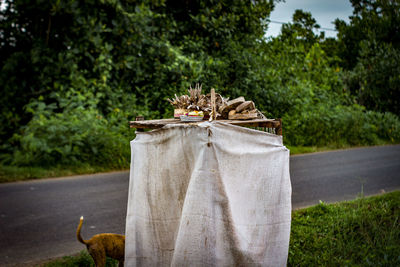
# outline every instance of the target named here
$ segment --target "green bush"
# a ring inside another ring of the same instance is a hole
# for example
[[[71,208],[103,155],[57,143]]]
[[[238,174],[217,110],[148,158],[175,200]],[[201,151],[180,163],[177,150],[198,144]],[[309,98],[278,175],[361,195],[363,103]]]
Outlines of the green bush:
[[[338,147],[349,145],[357,146],[358,145],[377,145],[385,142],[396,143],[400,142],[400,119],[396,116],[390,113],[382,113],[371,111],[367,111],[359,105],[347,106],[338,106],[331,108],[324,105],[318,105],[313,107],[309,107],[297,113],[288,113],[283,117],[284,125],[284,136],[285,140],[289,145],[304,146],[322,146],[331,145]]]
[[[68,166],[76,166],[84,163],[96,166],[106,166],[110,168],[125,168],[129,166],[130,150],[129,141],[133,138],[133,134],[128,129],[127,118],[123,116],[119,110],[115,110],[107,119],[97,111],[92,109],[86,110],[82,108],[77,108],[59,113],[52,113],[48,115],[44,112],[36,114],[24,129],[22,135],[14,135],[13,141],[20,143],[20,149],[16,150],[8,160],[10,164],[20,166],[53,166],[57,164],[62,164]]]
[[[363,106],[357,105],[344,84],[340,68],[330,65],[329,59],[318,43],[314,44],[308,51],[302,44],[295,46],[288,44],[282,47],[282,41],[275,40],[270,41],[264,49],[266,53],[262,59],[265,70],[262,74],[262,80],[267,81],[265,88],[259,95],[253,98],[258,99],[256,103],[265,111],[269,117],[279,117],[283,118],[284,135],[285,143],[292,146],[325,146],[338,147],[360,145],[376,145],[386,143],[395,143],[400,142],[400,118],[390,113],[383,113],[366,110]]]

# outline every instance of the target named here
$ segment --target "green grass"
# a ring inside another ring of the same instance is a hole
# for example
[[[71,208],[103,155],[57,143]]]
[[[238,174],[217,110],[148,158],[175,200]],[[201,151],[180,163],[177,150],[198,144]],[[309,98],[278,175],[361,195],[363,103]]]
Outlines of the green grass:
[[[362,197],[353,201],[330,204],[321,203],[312,207],[293,211],[292,216],[291,235],[288,262],[288,266],[400,266],[400,191],[378,196],[366,198]],[[44,264],[43,267],[68,266],[94,266],[92,258],[83,250],[80,255],[67,257]],[[107,266],[115,266],[116,262],[109,259]]]
[[[54,260],[50,262],[44,264],[39,266],[46,267],[74,267],[78,266],[82,267],[87,266],[93,267],[95,266],[94,262],[91,257],[87,252],[88,251],[81,251],[79,255],[75,256],[67,256],[60,259]],[[114,260],[110,258],[107,258],[106,267],[117,266],[118,266],[118,261]]]
[[[0,165],[0,183],[12,182],[28,180],[53,177],[58,177],[76,175],[85,174],[89,174],[119,170],[120,169],[112,169],[100,166],[80,165],[82,166],[55,166],[51,168],[35,167],[24,167],[8,166]]]
[[[356,148],[353,146],[354,147],[347,145],[349,146],[338,145],[334,145],[321,147],[313,146],[293,146],[287,145],[286,147],[290,150],[290,154],[292,155],[303,154],[319,152],[323,152],[336,150],[341,149],[347,149]]]
[[[312,153],[321,151],[321,149],[315,146],[293,146],[287,145],[286,147],[290,150],[290,154],[292,155],[308,153]]]
[[[370,147],[366,145],[362,146],[354,146],[343,144],[329,144],[331,145],[323,146],[297,146],[285,145],[290,151],[290,155],[302,154],[319,152],[334,151],[332,150],[349,149],[363,147]],[[377,145],[371,145],[369,146],[373,146],[395,145],[394,143],[386,142],[382,142]]]
[[[292,215],[292,225],[289,254],[288,266],[400,266],[400,191],[374,197],[362,198],[353,201],[327,205],[323,203],[309,208],[294,211]]]

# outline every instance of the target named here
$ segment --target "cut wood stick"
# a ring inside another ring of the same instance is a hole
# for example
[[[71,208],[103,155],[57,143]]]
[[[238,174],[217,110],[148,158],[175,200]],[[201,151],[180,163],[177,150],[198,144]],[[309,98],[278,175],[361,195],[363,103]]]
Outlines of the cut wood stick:
[[[216,99],[215,90],[213,87],[211,90],[211,111],[212,109],[210,116],[210,121],[215,120],[216,118],[217,113],[216,110]]]

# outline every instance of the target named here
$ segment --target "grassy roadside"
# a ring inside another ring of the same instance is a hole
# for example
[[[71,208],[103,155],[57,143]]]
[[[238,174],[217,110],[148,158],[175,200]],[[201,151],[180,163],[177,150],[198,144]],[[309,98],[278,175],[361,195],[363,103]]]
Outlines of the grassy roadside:
[[[94,262],[90,255],[88,254],[86,250],[82,250],[78,255],[72,256],[67,256],[60,259],[58,259],[42,264],[41,264],[37,266],[46,267],[77,267],[75,266],[84,267],[88,266],[92,267],[95,267]],[[106,267],[117,266],[118,266],[118,261],[112,259],[107,257]]]
[[[35,167],[24,167],[8,166],[0,165],[0,183],[13,182],[29,180],[54,177],[59,177],[75,175],[87,174],[91,174],[103,172],[117,171],[121,169],[112,169],[99,166],[82,165],[80,166],[56,166],[51,168]]]
[[[328,205],[323,203],[312,207],[295,211],[292,215],[292,224],[288,266],[400,266],[400,191],[367,198],[362,198],[352,201]]]
[[[288,262],[288,266],[400,266],[400,191],[377,196],[357,199],[352,201],[329,204],[322,203],[312,207],[293,211],[292,216],[291,235]],[[49,262],[41,266],[47,267],[66,266],[94,266],[93,262],[85,250],[77,256],[71,256]],[[106,266],[116,266],[117,262],[109,259]]]
[[[290,150],[290,154],[293,155],[303,154],[319,152],[324,152],[337,150],[341,150],[359,148],[368,147],[379,146],[396,145],[395,143],[385,142],[381,142],[381,143],[377,145],[361,146],[355,146],[339,144],[334,144],[326,146],[319,146],[321,147],[315,146],[294,146],[286,145],[286,147]]]

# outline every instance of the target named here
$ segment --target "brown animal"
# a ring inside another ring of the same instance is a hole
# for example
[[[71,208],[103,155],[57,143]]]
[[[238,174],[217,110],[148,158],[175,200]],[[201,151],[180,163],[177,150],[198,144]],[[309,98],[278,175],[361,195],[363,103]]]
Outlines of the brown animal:
[[[89,253],[93,259],[95,263],[96,267],[104,267],[106,264],[106,256],[110,257],[119,261],[119,267],[124,265],[125,235],[106,233],[94,235],[91,239],[87,240],[83,240],[80,234],[83,222],[83,216],[81,216],[79,224],[77,230],[77,239],[82,243],[86,245]]]

